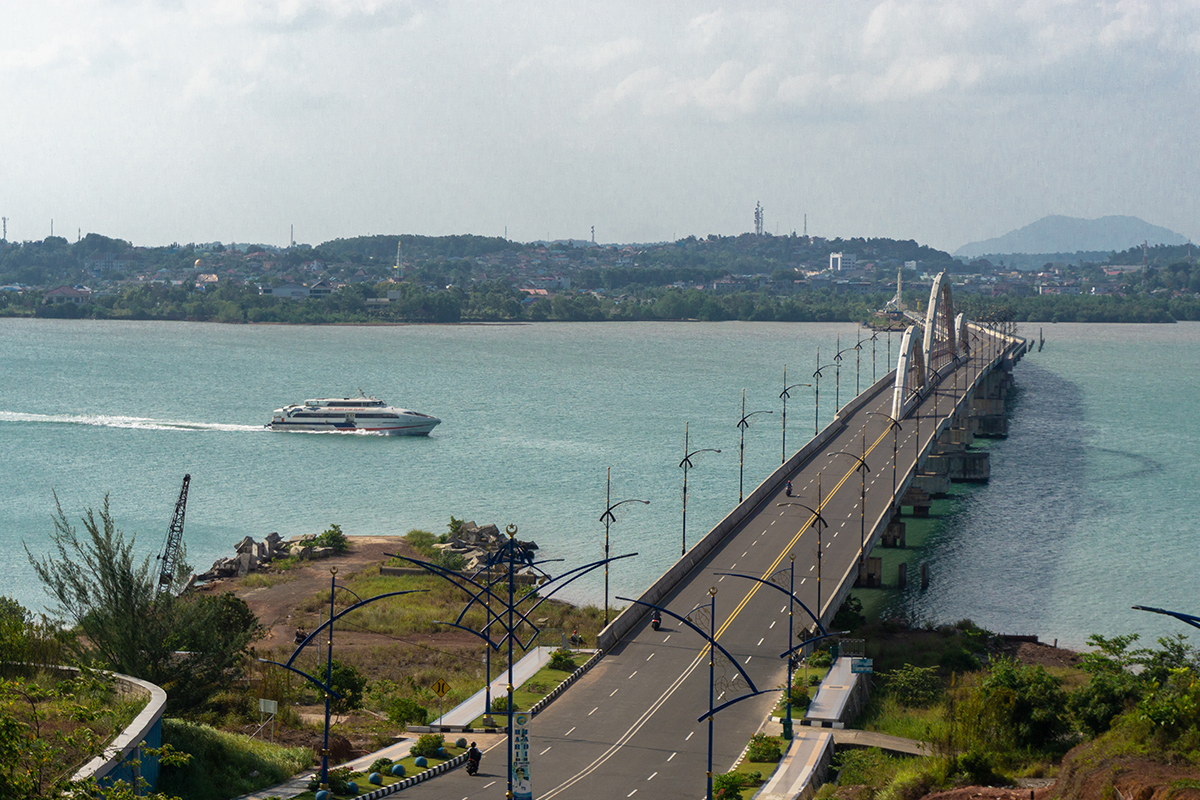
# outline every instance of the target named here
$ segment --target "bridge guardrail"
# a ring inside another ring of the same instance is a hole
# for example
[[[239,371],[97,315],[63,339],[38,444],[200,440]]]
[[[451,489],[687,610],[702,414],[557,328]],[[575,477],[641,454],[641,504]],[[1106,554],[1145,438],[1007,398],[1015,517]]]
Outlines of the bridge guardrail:
[[[845,427],[845,418],[894,383],[894,370],[883,377],[840,409],[829,424],[769,476],[707,534],[637,598],[643,602],[658,604],[686,577],[702,564],[716,547],[785,482],[787,476],[821,449],[828,441]],[[645,606],[634,604],[626,608],[601,631],[597,638],[597,647],[607,652],[618,642],[649,612]]]

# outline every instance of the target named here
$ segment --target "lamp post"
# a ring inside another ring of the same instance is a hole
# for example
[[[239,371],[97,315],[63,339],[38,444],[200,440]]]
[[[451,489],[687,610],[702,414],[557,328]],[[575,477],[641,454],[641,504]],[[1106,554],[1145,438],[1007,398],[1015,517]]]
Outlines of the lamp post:
[[[747,414],[745,411],[745,389],[743,389],[742,400],[742,415],[737,425],[740,431],[739,477],[739,504],[744,500],[743,490],[744,464],[744,435],[745,431],[749,426],[749,419],[758,414],[770,414],[774,412],[767,410],[754,411]]]
[[[605,536],[604,553],[605,565],[604,570],[605,592],[605,627],[609,621],[609,568],[608,561],[610,557],[610,549],[609,528],[611,523],[615,521],[614,510],[620,506],[629,503],[640,503],[648,505],[650,501],[638,499],[628,499],[619,501],[615,503],[611,503],[611,467],[607,469],[606,492],[606,509],[599,520],[605,524]]]
[[[708,448],[689,451],[688,423],[685,423],[685,454],[679,465],[684,471],[682,502],[682,535],[681,556],[686,554],[686,522],[687,482],[688,470],[694,466],[691,460],[693,456],[707,452],[721,453],[721,450]]]
[[[815,391],[814,410],[814,436],[819,432],[819,382],[822,375],[822,370],[834,366],[833,364],[820,365],[819,350],[818,346],[817,367],[812,376],[815,382],[814,387]]]
[[[809,387],[813,384],[805,383],[787,384],[786,364],[784,370],[783,390],[780,395],[783,404],[782,413],[782,441],[781,464],[786,462],[786,423],[787,415],[786,411],[787,401],[790,397],[790,390],[802,386]],[[818,432],[814,429],[814,436]]]
[[[822,611],[821,604],[821,528],[818,523],[828,528],[828,523],[824,520],[819,511],[805,504],[788,501],[776,503],[777,506],[797,506],[812,512],[813,519],[810,525],[816,529],[817,533],[817,589],[816,620],[819,626]]]
[[[865,460],[866,451],[865,443],[865,426],[862,430],[862,437],[863,457],[844,451],[837,451],[830,455],[843,455],[853,458],[858,462],[856,469],[860,474],[860,544],[859,567],[861,571],[865,554],[865,473],[871,471]]]
[[[916,454],[914,460],[914,476],[919,466],[919,457],[921,452],[920,431],[919,427],[921,394],[918,389],[908,389],[909,396],[915,396],[916,402],[912,410],[912,415],[915,422],[916,444]]]
[[[897,432],[902,429],[901,424],[891,416],[880,412],[867,412],[868,416],[874,415],[884,417],[887,421],[892,430],[893,436],[892,482],[892,503],[891,507],[893,510],[896,498],[897,466],[897,454],[898,450],[897,441]]]

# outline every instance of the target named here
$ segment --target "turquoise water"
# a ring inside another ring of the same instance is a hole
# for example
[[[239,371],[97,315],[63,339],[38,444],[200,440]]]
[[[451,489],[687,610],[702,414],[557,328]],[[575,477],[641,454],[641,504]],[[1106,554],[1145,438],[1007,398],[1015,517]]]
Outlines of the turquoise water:
[[[612,467],[612,498],[648,498],[652,505],[629,504],[611,530],[613,552],[642,554],[612,570],[612,595],[640,591],[679,556],[683,423],[690,422],[692,449],[714,447],[689,475],[688,540],[694,542],[734,506],[738,491],[738,422],[745,387],[748,411],[763,410],[747,433],[744,482],[747,492],[780,464],[781,373],[786,362],[791,382],[810,381],[817,347],[828,363],[839,333],[845,348],[860,332],[850,324],[666,323],[362,327],[223,326],[184,323],[0,320],[0,546],[6,554],[0,592],[38,609],[46,602],[20,545],[45,553],[55,492],[72,520],[109,494],[116,522],[152,557],[160,550],[184,472],[193,474],[184,536],[192,564],[203,569],[246,535],[317,533],[336,521],[348,534],[399,535],[415,527],[443,532],[450,516],[517,527],[549,556],[577,564],[603,556],[605,468]],[[1047,325],[1047,346],[1017,366],[1019,396],[1009,438],[993,446],[991,484],[971,490],[929,549],[935,582],[897,601],[916,618],[940,621],[969,617],[989,627],[1081,644],[1090,632],[1178,631],[1186,626],[1128,610],[1135,602],[1200,612],[1193,593],[1199,427],[1192,409],[1200,375],[1200,323],[1166,326]],[[273,408],[310,397],[355,393],[359,387],[392,403],[440,416],[444,423],[426,438],[271,433],[262,428]],[[800,387],[788,403],[788,450],[800,447],[813,431],[813,390]],[[833,411],[834,383],[831,369],[821,381],[822,426]],[[578,583],[570,599],[598,601],[602,583]],[[853,353],[841,374],[841,401],[854,393]],[[870,349],[863,349],[862,386],[870,383]],[[887,339],[880,338],[877,364],[883,374]]]
[[[688,532],[693,543],[736,504],[738,492],[738,429],[744,387],[749,411],[763,409],[746,434],[745,483],[747,493],[781,462],[781,376],[786,362],[795,383],[815,369],[816,348],[831,356],[838,335],[852,343],[860,330],[851,324],[573,324],[363,327],[230,326],[182,323],[0,320],[0,444],[5,456],[0,481],[0,545],[8,555],[0,592],[40,608],[44,598],[20,545],[45,552],[55,491],[70,519],[101,503],[107,492],[119,526],[153,556],[160,551],[184,472],[192,473],[185,531],[190,563],[203,570],[245,536],[315,534],[337,522],[347,534],[402,534],[416,527],[444,533],[450,517],[518,526],[520,537],[538,541],[544,555],[580,564],[603,555],[606,468],[612,467],[612,499],[648,498],[652,505],[629,504],[611,530],[612,552],[642,554],[612,570],[612,594],[638,592],[674,562],[682,538],[680,503],[685,422],[690,423],[691,447],[724,450],[703,456],[689,475]],[[444,421],[429,438],[268,432],[262,428],[275,407],[312,397],[354,394],[358,388],[398,405],[437,415]],[[789,404],[789,445],[797,449],[813,434],[813,390],[800,387]],[[574,583],[572,599],[599,600],[602,583]],[[822,382],[822,426],[833,413],[833,379]],[[854,393],[853,360],[842,373],[842,401]],[[886,340],[878,348],[879,375],[884,373]],[[863,359],[863,386],[869,382],[871,363]]]
[[[1088,635],[1139,632],[1145,644],[1164,634],[1187,633],[1193,629],[1166,617],[1130,610],[1135,603],[1198,614],[1196,511],[1200,505],[1200,423],[1196,411],[1200,372],[1200,323],[1157,326],[1065,324],[1042,327],[1048,342],[1042,352],[1030,352],[1016,369],[1017,390],[1008,439],[991,444],[991,482],[969,490],[927,549],[934,577],[929,591],[910,590],[893,608],[919,620],[947,621],[968,617],[987,628],[1083,646]],[[1038,328],[1028,325],[1022,334],[1036,339]]]

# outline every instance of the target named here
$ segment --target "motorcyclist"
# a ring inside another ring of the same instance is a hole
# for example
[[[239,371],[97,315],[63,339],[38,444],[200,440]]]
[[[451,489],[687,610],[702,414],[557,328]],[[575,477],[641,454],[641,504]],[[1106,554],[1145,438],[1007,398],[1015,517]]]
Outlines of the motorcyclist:
[[[790,480],[786,482],[786,491],[785,489],[786,496],[791,497],[792,495],[792,483]]]
[[[652,612],[651,623],[652,627],[655,631],[659,630],[661,624],[662,618],[661,612],[656,609]]]
[[[476,742],[471,742],[470,746],[467,752],[468,770],[472,775],[477,771],[482,757],[482,753],[477,747]]]

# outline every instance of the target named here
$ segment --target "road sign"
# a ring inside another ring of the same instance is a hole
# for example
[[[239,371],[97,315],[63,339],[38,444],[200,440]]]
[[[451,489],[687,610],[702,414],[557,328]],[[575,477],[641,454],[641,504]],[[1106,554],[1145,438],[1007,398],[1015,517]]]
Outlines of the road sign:
[[[865,673],[873,673],[873,660],[869,658],[851,658],[851,671],[858,674]]]
[[[273,714],[277,713],[277,701],[263,698],[259,698],[259,702],[260,712],[266,714]]]
[[[431,687],[433,692],[439,696],[439,698],[444,697],[450,690],[450,686],[442,679],[440,679]]]

